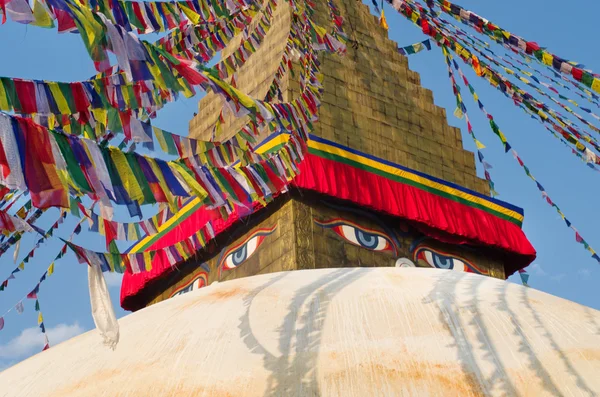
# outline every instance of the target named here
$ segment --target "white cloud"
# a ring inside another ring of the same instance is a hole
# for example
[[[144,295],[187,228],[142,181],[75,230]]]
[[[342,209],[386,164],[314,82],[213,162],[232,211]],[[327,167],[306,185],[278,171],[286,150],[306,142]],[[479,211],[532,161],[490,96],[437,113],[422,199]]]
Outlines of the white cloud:
[[[122,282],[123,276],[122,274],[111,272],[106,272],[108,273],[104,273],[104,276],[108,287],[120,287]]]
[[[567,275],[564,273],[558,273],[560,274],[553,275],[549,278],[552,280],[555,281],[560,281]]]
[[[586,268],[581,268],[583,269],[579,269],[577,273],[581,276],[583,277],[587,277],[591,276],[591,270]]]
[[[0,344],[0,358],[9,361],[25,358],[42,350],[44,343],[44,337],[39,327],[32,327],[23,330],[20,334],[5,344]],[[54,327],[50,327],[46,329],[47,334],[51,347],[80,334],[85,330],[76,322],[72,325],[66,324],[60,324]],[[6,363],[0,362],[0,368]]]
[[[547,272],[543,270],[540,264],[539,263],[535,263],[526,269],[527,270],[532,274],[534,274],[538,276],[546,276],[547,274]]]

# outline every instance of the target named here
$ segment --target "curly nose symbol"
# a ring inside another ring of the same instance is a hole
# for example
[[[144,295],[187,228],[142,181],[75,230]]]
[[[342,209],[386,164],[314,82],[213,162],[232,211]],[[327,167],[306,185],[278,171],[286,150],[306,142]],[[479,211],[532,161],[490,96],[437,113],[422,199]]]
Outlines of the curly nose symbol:
[[[416,267],[415,265],[410,259],[406,258],[398,258],[395,263],[395,267]]]

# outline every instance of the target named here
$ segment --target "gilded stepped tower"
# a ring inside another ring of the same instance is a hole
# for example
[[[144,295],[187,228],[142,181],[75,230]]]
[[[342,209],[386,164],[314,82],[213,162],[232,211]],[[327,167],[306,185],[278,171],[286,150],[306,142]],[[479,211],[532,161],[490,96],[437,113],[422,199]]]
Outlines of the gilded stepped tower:
[[[504,279],[533,260],[535,252],[520,229],[523,216],[519,208],[490,198],[487,182],[477,177],[473,153],[463,150],[460,130],[447,124],[445,110],[435,105],[431,91],[421,86],[419,75],[408,68],[408,59],[397,52],[397,44],[390,40],[366,5],[352,0],[338,0],[336,4],[344,20],[344,29],[350,41],[345,56],[321,54],[324,91],[318,117],[309,143],[309,152],[291,189],[265,208],[243,219],[234,216],[218,225],[216,236],[196,257],[174,268],[154,262],[152,272],[125,276],[121,294],[122,307],[132,310],[220,281],[279,271],[337,267],[417,266],[450,269],[481,274]],[[235,75],[237,88],[257,98],[264,98],[271,85],[286,45],[290,24],[290,9],[286,2],[280,1],[274,13],[271,26],[261,46]],[[178,227],[163,230],[143,244],[147,248],[157,249],[190,236],[204,224],[203,210],[183,208]],[[190,123],[190,136],[205,140],[212,138],[223,100],[210,93],[199,104],[199,112]],[[298,82],[288,73],[281,82],[282,99],[288,102],[300,93]],[[219,140],[223,140],[237,131],[244,120],[227,118]],[[327,6],[319,2],[315,18],[318,24],[331,28]],[[267,151],[286,138],[269,136],[256,150]],[[237,48],[239,37],[221,54],[224,58]]]

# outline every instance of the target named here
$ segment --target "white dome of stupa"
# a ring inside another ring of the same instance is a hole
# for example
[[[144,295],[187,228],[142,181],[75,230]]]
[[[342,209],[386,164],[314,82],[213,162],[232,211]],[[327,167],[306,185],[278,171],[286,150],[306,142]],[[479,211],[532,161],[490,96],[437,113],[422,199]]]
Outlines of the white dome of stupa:
[[[0,396],[110,396],[338,396],[351,397],[412,395],[467,396],[487,395],[512,396],[600,395],[600,312],[530,288],[478,275],[433,269],[409,268],[344,268],[286,272],[255,276],[217,284],[173,298],[122,318],[120,322],[121,339],[115,351],[106,348],[95,330],[58,345],[0,373]]]

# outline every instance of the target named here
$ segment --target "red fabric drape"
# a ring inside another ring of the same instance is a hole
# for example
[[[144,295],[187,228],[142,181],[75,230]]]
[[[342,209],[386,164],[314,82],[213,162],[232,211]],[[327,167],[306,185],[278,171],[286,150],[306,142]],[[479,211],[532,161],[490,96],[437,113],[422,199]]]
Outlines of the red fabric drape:
[[[311,154],[308,154],[300,166],[300,173],[292,183],[297,188],[314,191],[328,196],[350,201],[358,205],[389,214],[396,217],[412,221],[423,233],[437,239],[455,244],[466,244],[477,245],[498,249],[511,264],[510,273],[531,263],[535,258],[536,252],[519,226],[481,210],[436,195],[417,188],[394,181],[358,168]],[[216,212],[200,208],[185,219],[175,228],[155,242],[149,249],[154,250],[169,246],[190,236],[212,219],[214,230],[217,235],[226,230],[240,219],[237,209],[226,221],[219,218]],[[173,269],[168,263],[162,252],[154,257],[153,267],[150,272],[124,275],[121,292],[121,304],[124,309],[130,310],[138,308],[136,297],[150,282],[170,273]]]

